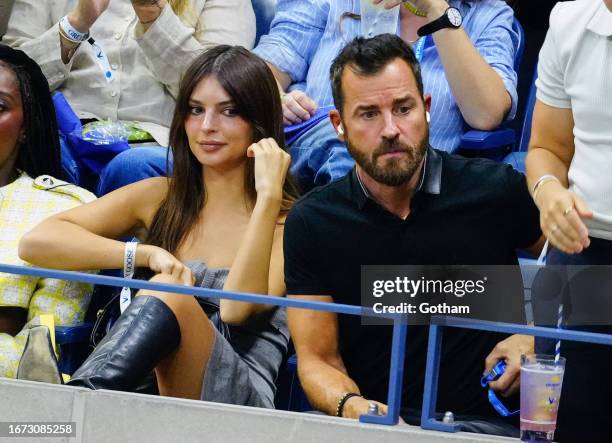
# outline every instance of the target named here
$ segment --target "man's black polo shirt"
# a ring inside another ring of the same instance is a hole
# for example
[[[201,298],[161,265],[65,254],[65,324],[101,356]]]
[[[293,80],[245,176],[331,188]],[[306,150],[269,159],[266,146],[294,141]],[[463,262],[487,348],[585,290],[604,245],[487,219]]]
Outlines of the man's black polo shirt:
[[[345,177],[326,186],[313,190],[296,204],[286,220],[284,239],[285,277],[288,295],[331,295],[336,303],[360,305],[360,279],[361,265],[415,265],[419,264],[494,265],[517,264],[516,249],[531,246],[540,236],[538,211],[529,195],[524,177],[509,166],[482,159],[466,159],[429,148],[420,185],[412,200],[410,216],[405,221],[390,213],[367,196],[354,170]],[[468,414],[496,416],[479,384],[486,356],[504,336],[474,331],[451,329],[444,336],[437,410]],[[366,398],[386,402],[390,359],[391,326],[362,326],[360,317],[339,315],[339,350],[350,375]],[[428,327],[409,327],[402,406],[421,409]],[[522,304],[522,293],[517,293],[518,301]]]

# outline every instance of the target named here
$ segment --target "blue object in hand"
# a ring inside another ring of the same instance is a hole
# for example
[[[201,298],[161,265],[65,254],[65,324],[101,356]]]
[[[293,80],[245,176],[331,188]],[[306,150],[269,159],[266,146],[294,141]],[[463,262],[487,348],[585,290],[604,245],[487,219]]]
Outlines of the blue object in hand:
[[[480,381],[482,387],[486,387],[490,382],[499,379],[504,373],[507,366],[503,360],[499,360],[489,373],[483,376]],[[500,415],[504,417],[513,416],[519,413],[521,410],[510,412],[507,408],[499,399],[496,394],[494,390],[490,389],[488,391],[488,398],[490,403],[493,407]]]

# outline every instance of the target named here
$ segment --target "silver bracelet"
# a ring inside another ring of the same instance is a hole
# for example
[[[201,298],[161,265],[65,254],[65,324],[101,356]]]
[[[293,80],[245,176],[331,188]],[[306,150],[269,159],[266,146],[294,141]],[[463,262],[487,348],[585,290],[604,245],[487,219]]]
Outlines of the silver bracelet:
[[[549,174],[545,174],[540,177],[536,182],[533,187],[532,194],[534,202],[537,204],[536,198],[538,193],[540,189],[543,184],[549,181],[555,181],[559,183],[560,183],[560,181],[555,175]]]

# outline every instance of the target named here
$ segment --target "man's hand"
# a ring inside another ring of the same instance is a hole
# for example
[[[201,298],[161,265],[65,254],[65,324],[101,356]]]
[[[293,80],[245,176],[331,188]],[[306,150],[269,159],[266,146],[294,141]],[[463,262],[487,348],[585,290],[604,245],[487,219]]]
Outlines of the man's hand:
[[[342,416],[347,418],[358,419],[362,415],[367,414],[370,403],[376,403],[378,406],[378,411],[379,415],[387,415],[387,405],[382,403],[356,396],[348,399],[343,407]]]
[[[483,375],[489,373],[496,363],[500,360],[504,360],[507,365],[505,373],[497,380],[489,383],[489,387],[506,397],[518,391],[520,384],[520,363],[521,355],[534,353],[534,337],[526,335],[515,334],[498,343],[485,360],[485,369]]]
[[[308,120],[317,111],[317,104],[303,92],[298,90],[294,90],[281,96],[283,112],[284,122],[285,125],[289,125],[299,123]]]

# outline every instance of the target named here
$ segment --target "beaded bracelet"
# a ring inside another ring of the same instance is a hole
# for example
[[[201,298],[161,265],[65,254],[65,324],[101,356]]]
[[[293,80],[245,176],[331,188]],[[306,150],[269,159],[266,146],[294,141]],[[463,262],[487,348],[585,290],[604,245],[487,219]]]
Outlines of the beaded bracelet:
[[[342,417],[342,414],[345,403],[351,398],[354,397],[361,397],[363,396],[357,393],[347,392],[339,399],[335,415],[338,417]]]
[[[417,16],[422,17],[426,17],[427,13],[416,8],[414,5],[407,1],[403,1],[403,5],[408,11]]]

